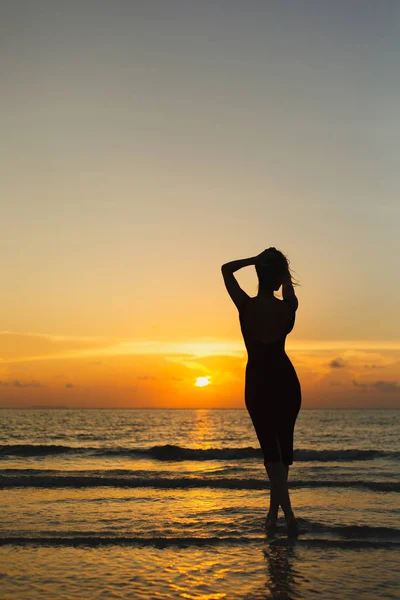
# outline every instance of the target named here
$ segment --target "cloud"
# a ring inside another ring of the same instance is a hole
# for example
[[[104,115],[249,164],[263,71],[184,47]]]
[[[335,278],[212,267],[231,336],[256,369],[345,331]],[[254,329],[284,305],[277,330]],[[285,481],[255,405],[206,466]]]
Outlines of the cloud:
[[[400,387],[397,383],[396,381],[376,381],[375,383],[371,384],[372,386],[380,391],[386,392],[389,393],[398,392],[400,391]]]
[[[8,364],[32,361],[88,358],[93,357],[98,358],[111,356],[148,355],[166,355],[179,356],[183,355],[194,358],[206,357],[214,355],[235,356],[243,356],[245,352],[242,340],[231,340],[212,338],[204,338],[187,342],[172,342],[129,340],[116,340],[112,338],[87,338],[54,336],[35,334],[15,334],[11,332],[0,332],[0,340],[17,335],[20,349],[18,354],[8,352],[4,362]],[[16,344],[11,344],[12,338],[9,344],[14,348]]]
[[[101,364],[102,360],[107,357],[142,355],[159,355],[176,358],[180,360],[200,360],[212,356],[222,356],[236,358],[245,358],[246,354],[243,339],[226,339],[211,337],[203,337],[188,341],[132,340],[123,338],[92,336],[64,336],[43,333],[0,331],[0,349],[4,365],[24,362],[73,359],[92,359],[90,364]],[[352,364],[356,362],[380,364],[377,351],[400,352],[400,341],[364,340],[301,340],[289,339],[287,345],[288,349],[301,359],[301,353],[330,352],[340,352],[347,360],[347,352]],[[6,374],[0,373],[3,378]],[[371,355],[372,350],[376,353]]]
[[[361,383],[353,379],[353,385],[361,388],[365,390],[370,389],[374,389],[386,393],[393,393],[400,392],[400,387],[397,383],[397,381],[387,381],[381,380],[370,383]]]
[[[178,364],[189,369],[194,370],[198,372],[203,372],[209,375],[209,369],[204,365],[198,361],[198,360],[186,355],[182,356],[164,356],[164,360]]]
[[[330,360],[329,366],[332,368],[344,368],[347,366],[347,362],[345,361],[340,357],[339,357],[335,359],[334,358],[331,362]]]
[[[142,381],[157,381],[161,380],[166,381],[172,380],[173,381],[179,381],[183,380],[183,377],[173,376],[157,377],[149,375],[144,375],[142,376],[137,376],[136,379]]]
[[[23,383],[19,380],[14,380],[13,384],[15,388],[16,387],[22,388],[23,387],[42,387],[42,383],[41,385],[40,382],[33,380],[32,381],[32,382]]]
[[[361,388],[364,390],[366,390],[369,386],[369,384],[361,383],[356,380],[353,380],[352,382],[354,386]]]
[[[74,387],[72,383],[68,383],[64,386],[67,388],[72,388]]]

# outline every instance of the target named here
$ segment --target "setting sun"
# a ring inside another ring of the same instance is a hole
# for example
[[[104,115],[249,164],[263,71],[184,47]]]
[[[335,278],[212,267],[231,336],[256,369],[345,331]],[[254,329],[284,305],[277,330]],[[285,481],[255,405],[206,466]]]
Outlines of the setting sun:
[[[200,387],[204,387],[210,385],[210,376],[200,376],[202,377],[197,377],[196,380],[195,386]]]

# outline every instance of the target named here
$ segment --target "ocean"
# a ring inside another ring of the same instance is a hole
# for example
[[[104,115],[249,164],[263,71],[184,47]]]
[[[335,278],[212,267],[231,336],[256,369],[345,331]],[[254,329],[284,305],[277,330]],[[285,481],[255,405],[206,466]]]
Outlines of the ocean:
[[[1,409],[0,416],[0,585],[2,600],[176,599],[310,599],[398,599],[400,590],[399,561],[400,537],[400,410],[323,410],[301,409],[295,429],[294,464],[290,467],[289,482],[292,504],[301,530],[297,540],[287,539],[282,512],[274,539],[267,539],[263,527],[269,500],[268,479],[252,425],[246,409],[19,410]]]

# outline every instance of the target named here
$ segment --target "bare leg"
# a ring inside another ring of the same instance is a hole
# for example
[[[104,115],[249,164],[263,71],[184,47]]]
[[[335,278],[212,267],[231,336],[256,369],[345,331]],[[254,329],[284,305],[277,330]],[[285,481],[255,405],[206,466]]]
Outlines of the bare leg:
[[[299,532],[296,518],[293,512],[291,505],[287,482],[288,478],[289,466],[279,462],[267,462],[265,465],[270,481],[270,507],[266,521],[266,528],[269,536],[273,536],[275,532],[279,506],[282,506],[286,521],[288,537],[297,537]]]
[[[297,521],[293,512],[292,510],[291,513],[285,515],[287,526],[288,534],[291,536],[297,536],[299,532],[298,528]],[[289,465],[285,465],[286,475],[286,480],[288,480],[289,469]]]
[[[267,518],[273,519],[277,520],[279,510],[280,502],[279,496],[276,487],[271,482],[270,491],[270,505]],[[286,481],[288,480],[289,465],[284,465]]]
[[[286,480],[288,480],[289,466],[290,465],[284,465],[286,474]]]
[[[276,518],[278,514],[279,506],[281,505],[286,518],[289,515],[293,514],[290,499],[287,480],[288,478],[288,466],[283,464],[282,462],[266,462],[265,465],[270,481],[270,508],[269,513],[271,516]]]

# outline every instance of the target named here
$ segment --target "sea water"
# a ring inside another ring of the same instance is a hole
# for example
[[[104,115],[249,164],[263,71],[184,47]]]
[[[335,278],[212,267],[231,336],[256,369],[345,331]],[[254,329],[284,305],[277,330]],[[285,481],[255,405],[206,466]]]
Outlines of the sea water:
[[[127,598],[246,599],[356,599],[399,598],[400,504],[400,410],[301,410],[295,427],[294,464],[290,467],[289,482],[292,504],[301,531],[297,540],[288,539],[282,512],[275,537],[268,540],[263,527],[269,500],[268,479],[251,421],[245,409],[24,410],[0,409],[0,587],[2,600],[36,599],[67,600]]]

